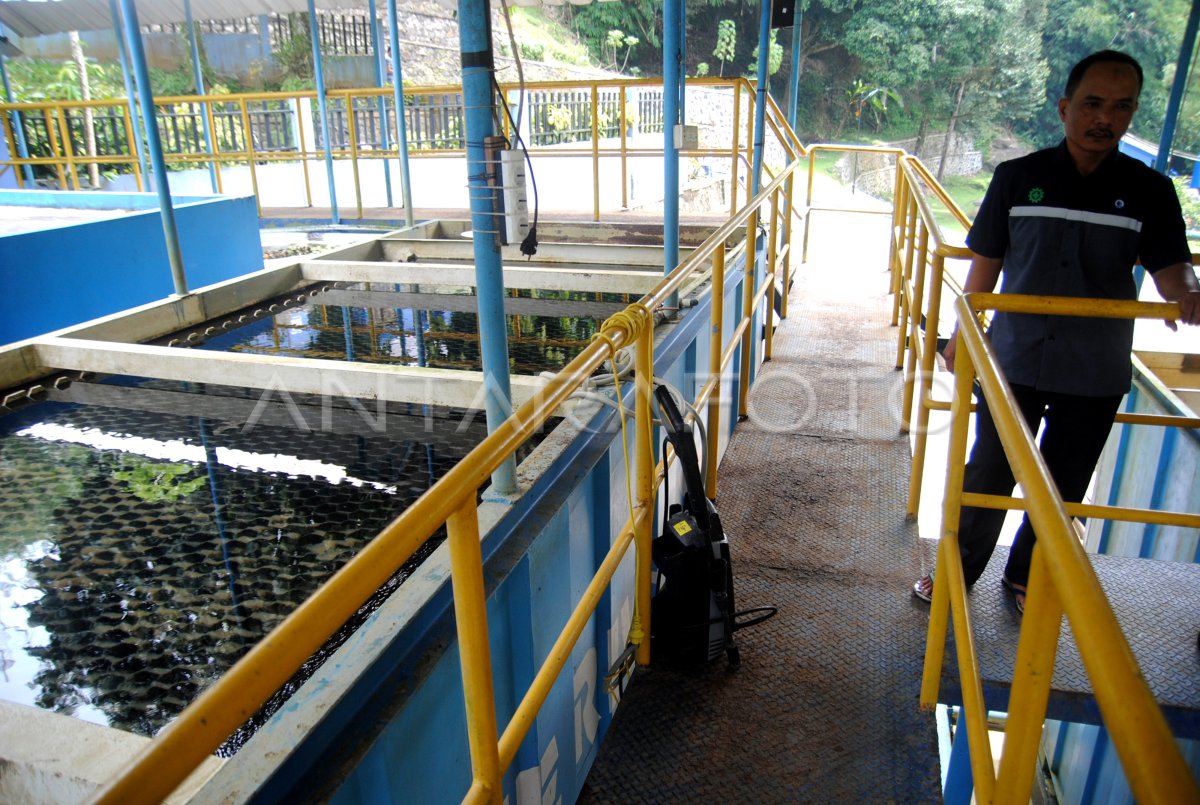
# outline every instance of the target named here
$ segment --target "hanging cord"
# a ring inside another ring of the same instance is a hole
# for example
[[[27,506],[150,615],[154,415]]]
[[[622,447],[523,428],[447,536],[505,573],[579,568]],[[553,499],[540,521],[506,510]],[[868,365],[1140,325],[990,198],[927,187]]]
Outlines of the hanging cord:
[[[522,64],[511,21],[511,15],[507,0],[501,0],[502,7],[511,49],[515,63],[518,76],[519,96],[516,118],[514,125],[514,130],[519,132],[525,97],[525,83]]]

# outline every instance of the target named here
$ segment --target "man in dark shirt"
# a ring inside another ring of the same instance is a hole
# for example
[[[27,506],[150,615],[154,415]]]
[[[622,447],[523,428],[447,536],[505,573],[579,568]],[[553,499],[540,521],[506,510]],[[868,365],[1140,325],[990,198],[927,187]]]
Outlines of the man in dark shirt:
[[[966,241],[974,255],[963,292],[992,292],[1003,270],[1002,293],[1136,300],[1132,267],[1140,259],[1164,299],[1179,303],[1183,322],[1200,325],[1200,286],[1192,267],[1178,200],[1170,180],[1116,150],[1138,106],[1143,71],[1135,59],[1117,51],[1101,51],[1082,60],[1072,70],[1058,108],[1066,137],[1060,145],[999,165]],[[1122,398],[1131,384],[1132,320],[997,313],[988,337],[1032,433],[1045,423],[1039,448],[1065,501],[1082,500]],[[1010,495],[1015,482],[986,402],[980,395],[977,408],[976,438],[964,476],[964,492]],[[1006,511],[963,507],[958,535],[966,585],[972,585],[981,575],[995,547]],[[1014,540],[1002,581],[1022,612],[1035,536],[1026,516]],[[926,575],[914,584],[913,594],[926,601],[932,599],[932,578]],[[957,330],[944,351],[946,365],[953,370]]]

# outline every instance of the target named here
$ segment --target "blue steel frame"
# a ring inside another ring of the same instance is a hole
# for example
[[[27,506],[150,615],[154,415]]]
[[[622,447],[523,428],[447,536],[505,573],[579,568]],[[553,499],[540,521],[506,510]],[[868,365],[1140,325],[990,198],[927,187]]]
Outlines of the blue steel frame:
[[[110,17],[113,25],[117,46],[117,53],[122,72],[122,76],[130,115],[131,124],[134,132],[133,141],[133,150],[137,157],[141,175],[148,180],[150,176],[141,139],[136,133],[141,130],[141,126],[131,72],[128,50],[121,28],[121,19],[117,5],[117,0],[109,0]]]
[[[185,272],[159,133],[155,120],[154,103],[140,35],[140,28],[133,0],[120,0],[126,41],[137,77],[139,103],[141,107],[147,145],[153,166],[162,222],[175,293],[181,296],[188,294]]]
[[[406,129],[406,116],[402,85],[401,57],[399,48],[396,0],[387,0],[387,9],[389,24],[389,36],[392,59],[392,77],[395,113],[397,121],[398,151],[400,159],[402,190],[402,201],[405,212],[406,225],[410,227],[414,226],[414,215],[412,209],[409,164],[409,156]]]
[[[485,389],[485,408],[489,434],[499,427],[512,412],[502,266],[498,233],[503,223],[496,209],[484,144],[487,138],[494,135],[495,97],[490,13],[488,0],[459,0],[460,40],[469,200],[472,218],[473,246],[476,267],[478,316]],[[511,456],[492,474],[492,492],[509,496],[517,491],[515,458]]]
[[[379,29],[377,5],[377,0],[369,0],[370,33],[376,68],[376,86],[384,87],[385,75],[384,57]],[[386,114],[386,104],[384,99],[381,95],[377,103],[381,134],[381,147],[385,150],[389,148],[389,135]],[[386,200],[388,208],[394,206],[389,164],[384,160],[383,167]]]
[[[29,157],[27,145],[19,112],[14,111],[10,114],[19,156],[25,160]],[[13,97],[6,67],[7,56],[0,52],[0,84],[2,84],[6,102],[13,103]],[[32,186],[34,181],[31,165],[25,165],[23,171],[27,182]],[[0,35],[3,35],[3,27],[0,25]]]
[[[314,0],[307,0],[308,8],[310,37],[313,52],[314,76],[324,144],[324,158],[326,167],[332,224],[341,223],[337,202],[327,103],[320,43],[320,37]],[[352,114],[354,110],[347,110],[347,115]]]
[[[679,34],[683,24],[682,0],[665,0],[663,10],[663,93],[664,115],[663,138],[664,160],[664,195],[663,262],[664,275],[670,273],[677,267],[679,260],[679,152],[675,145],[675,128],[680,119],[681,75],[681,61],[682,53]],[[667,301],[667,307],[678,309],[678,294],[672,294]]]
[[[1194,0],[1186,26],[1174,79],[1167,106],[1157,155],[1155,161],[1155,169],[1165,173],[1168,166],[1178,118],[1182,104],[1183,97],[1189,77],[1189,68],[1196,41],[1198,27],[1200,27],[1200,0]]]
[[[191,0],[184,0],[185,16],[192,62],[196,94],[203,96],[205,92],[205,88],[201,63],[191,6]],[[201,103],[201,116],[202,126],[206,147],[210,156],[215,152],[207,112],[207,103]],[[219,191],[215,164],[210,162],[208,167],[212,192],[216,195]]]

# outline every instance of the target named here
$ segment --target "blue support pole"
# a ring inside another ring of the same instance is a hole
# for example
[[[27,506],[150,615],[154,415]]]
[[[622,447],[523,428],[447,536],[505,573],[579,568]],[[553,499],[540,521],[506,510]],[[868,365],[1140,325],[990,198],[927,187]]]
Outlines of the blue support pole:
[[[346,306],[341,306],[341,310],[346,360],[350,362],[355,362],[356,358],[353,337],[351,309]]]
[[[191,6],[191,0],[185,0],[184,6],[193,66],[195,88],[197,95],[204,96],[205,90],[202,69]],[[207,114],[207,103],[201,103],[201,114],[202,128],[208,153],[211,157],[214,153],[213,141]],[[209,162],[210,183],[214,195],[219,192],[215,163]]]
[[[13,111],[10,115],[19,158],[28,159],[29,155],[21,117],[19,112]],[[13,96],[6,69],[6,57],[0,52],[0,78],[7,103],[13,103]],[[35,185],[31,166],[25,164],[23,171],[26,181],[31,186]],[[0,27],[0,35],[4,28]]]
[[[402,201],[405,212],[406,225],[410,227],[414,225],[414,217],[412,208],[406,127],[405,104],[402,89],[402,76],[398,34],[396,0],[387,0],[387,5],[390,47],[392,60],[392,78],[401,173],[402,191]]]
[[[261,14],[257,16],[258,22],[260,43],[259,45],[261,57],[264,62],[271,61],[272,55],[270,25],[270,17],[266,14]]]
[[[183,262],[160,138],[156,122],[154,105],[134,0],[120,0],[126,42],[136,76],[138,95],[147,144],[153,166],[168,259],[170,264],[175,293],[182,296],[188,293]]]
[[[1165,173],[1167,169],[1182,101],[1188,78],[1200,20],[1200,0],[1193,0],[1192,8],[1187,21],[1179,58],[1164,120],[1161,137],[1155,163],[1155,170]]]
[[[973,792],[973,778],[969,753],[969,748],[965,718],[960,710],[951,750],[949,766],[943,789],[943,801],[945,805],[969,805]]]
[[[376,86],[380,87],[384,86],[385,78],[385,69],[382,45],[379,30],[379,24],[376,0],[370,0],[369,5],[370,30],[373,52],[375,56],[376,74]],[[386,113],[386,105],[384,97],[380,96],[377,106],[380,129],[380,148],[387,151],[389,145],[389,137]],[[387,161],[382,161],[387,207],[393,207],[393,200],[390,170]]]
[[[792,41],[790,83],[788,107],[788,122],[793,131],[797,129],[799,87],[801,59],[803,14],[801,3],[797,2],[794,7],[794,14],[792,30]]]
[[[674,140],[675,128],[679,121],[680,71],[681,50],[679,40],[682,12],[682,0],[664,0],[663,44],[664,162],[664,227],[663,244],[664,274],[669,274],[677,267],[679,260],[679,154]],[[679,305],[677,292],[666,301],[666,308],[677,310]]]
[[[679,81],[679,120],[681,124],[686,123],[686,48],[687,43],[686,32],[686,0],[680,0],[679,27],[679,62],[680,66]]]
[[[127,44],[122,32],[121,19],[116,0],[109,0],[110,14],[117,43],[118,58],[120,63],[132,129],[132,140],[131,149],[137,158],[141,176],[148,179],[150,175],[142,142],[139,133],[142,128],[135,98],[137,97],[133,83]]]
[[[458,0],[469,197],[471,208],[480,336],[485,392],[485,407],[489,433],[494,432],[512,412],[502,266],[498,230],[501,222],[495,209],[493,191],[489,184],[484,140],[494,134],[495,99],[490,7],[488,0]],[[510,456],[492,475],[493,491],[502,495],[514,494],[517,490],[514,458]]]
[[[313,52],[314,74],[324,148],[324,158],[326,167],[332,223],[337,224],[341,222],[337,204],[328,110],[320,47],[320,41],[315,4],[315,0],[307,0],[311,44]],[[347,114],[352,114],[352,110],[347,109]]]
[[[771,4],[770,0],[760,0],[760,27],[759,32],[755,121],[755,137],[753,149],[751,198],[757,195],[761,188],[761,179],[764,143],[765,111],[767,100]]]

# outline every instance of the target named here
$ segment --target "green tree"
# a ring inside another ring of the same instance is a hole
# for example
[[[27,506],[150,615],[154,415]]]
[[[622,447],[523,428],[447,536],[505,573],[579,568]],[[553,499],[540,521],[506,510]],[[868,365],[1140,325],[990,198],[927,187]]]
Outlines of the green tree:
[[[736,23],[731,19],[723,19],[718,23],[716,47],[711,54],[720,61],[719,75],[723,78],[723,69],[726,62],[733,61],[736,56]]]
[[[768,76],[773,76],[778,72],[782,64],[783,56],[783,48],[776,40],[776,30],[772,29],[770,35],[770,39],[768,43]],[[759,48],[757,45],[751,53],[751,61],[748,67],[748,72],[750,76],[757,76],[759,53]]]

